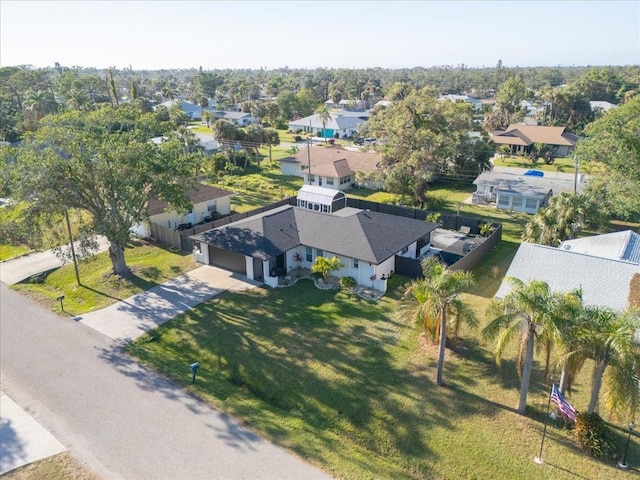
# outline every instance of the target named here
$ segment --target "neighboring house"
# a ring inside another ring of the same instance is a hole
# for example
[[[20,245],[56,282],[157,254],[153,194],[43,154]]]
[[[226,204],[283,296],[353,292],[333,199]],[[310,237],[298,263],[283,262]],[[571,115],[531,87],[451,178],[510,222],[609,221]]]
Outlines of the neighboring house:
[[[365,100],[349,100],[345,99],[341,100],[336,104],[332,99],[325,101],[325,107],[332,109],[339,108],[351,111],[361,111],[365,110]]]
[[[202,116],[203,108],[196,104],[182,100],[175,99],[167,101],[155,106],[154,110],[161,106],[165,107],[169,110],[176,105],[179,105],[184,113],[185,113],[193,120],[201,120]]]
[[[635,262],[608,258],[606,242],[602,257],[596,249],[590,249],[591,253],[581,253],[565,249],[523,242],[520,246],[506,274],[505,278],[495,297],[502,298],[513,288],[506,278],[515,277],[525,282],[540,280],[547,282],[553,291],[567,292],[577,289],[582,290],[582,298],[585,305],[604,306],[620,311],[626,309],[629,303],[630,283],[634,275],[640,275],[640,266],[638,262],[637,242],[635,248]],[[592,246],[598,245],[599,237],[607,236],[592,237]]]
[[[607,112],[608,110],[618,108],[618,105],[616,105],[606,101],[590,101],[589,103],[592,111],[595,113],[600,112]]]
[[[223,119],[231,122],[238,126],[242,127],[258,123],[258,119],[254,117],[249,113],[243,112],[229,111],[213,110],[209,110],[214,120]]]
[[[214,139],[212,135],[208,135],[196,132],[193,133],[199,141],[199,145],[202,149],[205,154],[212,155],[216,153],[220,147],[220,143]],[[154,144],[158,145],[167,141],[170,137],[163,136],[150,138]]]
[[[312,201],[307,200],[307,208],[285,206],[189,237],[195,242],[194,254],[196,261],[217,266],[263,282],[273,287],[278,286],[278,277],[299,266],[309,268],[318,256],[329,257],[337,256],[344,266],[332,274],[339,277],[349,276],[354,278],[358,284],[385,291],[387,277],[395,271],[395,257],[399,256],[416,259],[423,247],[429,244],[431,232],[439,226],[434,223],[348,207],[340,208],[342,192],[325,189],[313,189],[301,193],[302,197],[316,195]],[[323,213],[324,206],[333,213]],[[323,195],[319,190],[326,190]]]
[[[316,114],[289,122],[288,128],[294,132],[299,130],[303,132],[311,133],[315,136],[327,138],[333,138],[336,133],[341,138],[347,138],[357,134],[359,126],[367,120],[368,116],[361,117],[352,115],[343,115],[332,113],[324,125],[321,116]]]
[[[282,175],[291,175],[303,177],[305,185],[312,185],[340,190],[347,190],[356,182],[356,172],[368,173],[375,171],[382,161],[382,157],[376,153],[354,151],[346,150],[337,146],[331,147],[315,146],[308,149],[302,149],[296,155],[280,160],[281,171]],[[361,185],[370,188],[382,188],[377,184]]]
[[[387,100],[381,100],[374,104],[374,108],[380,108],[378,107],[386,108],[392,105],[392,102]]]
[[[438,98],[441,100],[448,100],[454,102],[454,103],[459,102],[468,103],[472,105],[476,111],[480,111],[482,108],[482,103],[480,100],[468,95],[447,94]]]
[[[512,155],[525,155],[530,153],[534,144],[537,143],[551,145],[554,149],[555,156],[562,157],[568,156],[577,143],[579,137],[567,131],[565,127],[544,126],[532,125],[511,125],[504,131],[496,131],[491,136],[491,140],[498,145],[510,145]]]
[[[554,193],[565,192],[572,192],[574,188],[574,180],[566,178],[549,178],[504,172],[488,171],[479,175],[473,182],[478,188],[472,197],[472,203],[477,204],[495,203],[497,208],[524,212],[534,214],[542,207],[547,206],[550,198]],[[578,191],[582,190],[584,183],[584,177],[580,174],[576,183]]]
[[[151,236],[151,229],[149,223],[153,223],[160,226],[177,230],[180,226],[189,224],[194,225],[201,222],[209,220],[213,217],[230,213],[230,199],[236,193],[207,185],[199,184],[197,188],[187,194],[193,206],[190,212],[182,215],[170,209],[169,205],[166,201],[158,200],[151,200],[148,205],[149,222],[146,222],[137,226],[132,229],[133,233],[143,238]]]

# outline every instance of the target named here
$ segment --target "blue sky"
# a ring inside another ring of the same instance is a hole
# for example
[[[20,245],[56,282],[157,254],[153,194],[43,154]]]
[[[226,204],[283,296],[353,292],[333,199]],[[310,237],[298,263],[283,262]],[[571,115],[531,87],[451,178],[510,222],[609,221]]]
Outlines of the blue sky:
[[[65,66],[134,68],[139,69],[186,68],[305,68],[427,67],[443,65],[494,66],[500,58],[505,66],[640,65],[640,2],[588,1],[529,1],[507,2],[459,1],[442,2],[432,1],[281,1],[194,1],[109,1],[50,1],[42,2],[1,0],[0,5],[0,66],[29,64],[40,67],[52,66],[56,61]]]

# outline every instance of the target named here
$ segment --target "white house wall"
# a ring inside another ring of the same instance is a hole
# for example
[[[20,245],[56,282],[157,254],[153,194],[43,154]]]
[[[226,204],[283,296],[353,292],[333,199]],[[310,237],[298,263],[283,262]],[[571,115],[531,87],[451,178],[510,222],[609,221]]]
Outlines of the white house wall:
[[[498,209],[519,211],[521,212],[533,214],[537,213],[541,205],[544,200],[538,198],[526,197],[519,195],[512,195],[501,193],[497,193],[496,198],[496,208]]]
[[[298,163],[284,162],[280,162],[280,169],[282,175],[289,175],[293,176],[304,177],[304,174],[302,170],[302,165]]]
[[[190,223],[194,224],[202,222],[206,216],[210,216],[214,211],[209,211],[209,206],[215,206],[215,211],[222,215],[230,213],[230,196],[220,198],[198,203],[194,205],[192,213],[180,217],[176,212],[167,211],[150,217],[150,221],[161,226],[175,229],[179,224],[186,223]]]

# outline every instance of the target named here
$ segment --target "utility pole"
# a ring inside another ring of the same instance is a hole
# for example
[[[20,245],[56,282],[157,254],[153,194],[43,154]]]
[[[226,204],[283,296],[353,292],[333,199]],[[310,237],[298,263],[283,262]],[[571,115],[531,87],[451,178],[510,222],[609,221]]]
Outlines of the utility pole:
[[[577,156],[575,154],[574,157],[574,196],[577,192],[577,188],[578,172],[578,165],[579,165]]]
[[[311,183],[311,168],[310,149],[310,144],[311,140],[309,137],[307,140],[307,144],[308,162],[308,179],[310,185]]]
[[[68,232],[70,243],[71,250],[77,284],[77,287],[81,285],[78,266],[73,241],[70,223],[68,213],[68,211],[65,207],[64,213]]]

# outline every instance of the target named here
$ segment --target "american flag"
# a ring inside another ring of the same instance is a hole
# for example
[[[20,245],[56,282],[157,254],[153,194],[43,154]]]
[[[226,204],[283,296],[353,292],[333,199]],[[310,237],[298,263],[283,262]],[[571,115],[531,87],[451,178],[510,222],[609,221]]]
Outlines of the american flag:
[[[556,388],[555,384],[552,384],[551,399],[558,407],[558,410],[568,419],[574,423],[576,422],[576,411],[565,399],[561,392]]]

